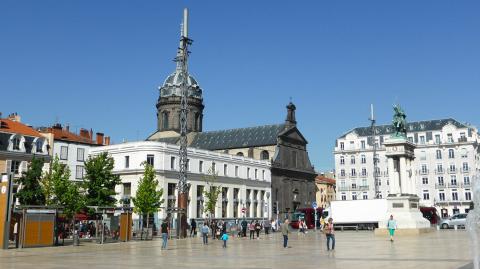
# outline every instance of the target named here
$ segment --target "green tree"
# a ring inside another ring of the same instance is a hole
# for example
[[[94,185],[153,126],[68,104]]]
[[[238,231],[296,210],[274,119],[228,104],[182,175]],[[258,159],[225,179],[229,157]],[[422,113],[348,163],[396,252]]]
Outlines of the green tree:
[[[143,165],[145,166],[144,171],[143,178],[140,179],[137,191],[135,196],[132,200],[134,204],[134,212],[142,216],[142,222],[144,222],[143,218],[146,214],[146,219],[147,231],[149,224],[149,218],[150,214],[153,214],[159,210],[164,201],[162,198],[163,194],[163,188],[157,191],[158,183],[153,166],[144,162]],[[142,228],[143,230],[143,223]]]
[[[117,201],[114,196],[116,195],[115,188],[121,181],[119,176],[112,173],[114,166],[114,159],[105,152],[90,158],[85,163],[85,175],[82,186],[85,193],[85,203],[87,206],[114,207]]]
[[[206,199],[204,206],[205,211],[209,213],[210,217],[213,217],[215,214],[215,210],[218,199],[218,197],[221,192],[221,186],[214,186],[217,180],[218,172],[214,172],[212,168],[210,168],[207,173],[204,177],[204,179],[206,183],[206,187],[203,193]]]
[[[43,159],[33,157],[29,165],[29,169],[25,172],[22,172],[22,177],[17,180],[17,182],[20,186],[20,190],[16,194],[16,196],[19,200],[20,204],[25,205],[45,205],[45,196],[44,191],[41,184],[42,170],[43,164]]]
[[[59,162],[58,156],[55,156],[49,172],[45,173],[42,182],[45,193],[47,205],[63,207],[64,214],[69,218],[71,218],[84,207],[84,201],[82,193],[80,192],[79,185],[69,179],[70,177],[70,170],[67,166]]]

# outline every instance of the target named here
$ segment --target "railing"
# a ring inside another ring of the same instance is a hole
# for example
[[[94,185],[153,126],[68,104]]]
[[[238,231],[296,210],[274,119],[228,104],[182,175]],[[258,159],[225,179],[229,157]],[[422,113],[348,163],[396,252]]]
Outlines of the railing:
[[[468,173],[470,171],[469,167],[462,167],[461,172],[464,173]]]
[[[454,174],[458,171],[457,170],[456,168],[451,169],[453,168],[451,168],[448,170],[449,174]]]
[[[339,186],[338,189],[338,191],[349,191],[349,187],[347,186]]]
[[[428,169],[424,170],[418,170],[418,173],[421,175],[428,175],[429,171]]]
[[[350,172],[349,177],[354,178],[358,177],[357,176],[357,174],[355,173],[351,173]]]
[[[445,171],[442,169],[435,169],[435,174],[439,175],[440,174],[444,174]]]
[[[365,186],[340,186],[338,187],[338,191],[367,191],[369,190],[369,186],[367,185],[363,185]]]
[[[458,137],[458,142],[467,142],[467,137],[460,137],[459,139]]]
[[[361,176],[363,178],[367,177],[368,175],[368,174],[366,171],[365,173],[361,173],[360,177]]]
[[[343,179],[347,177],[346,176],[345,174],[339,174],[338,177],[339,178]]]
[[[469,182],[463,182],[462,185],[463,188],[467,188],[472,187],[471,183]]]
[[[456,182],[452,183],[449,183],[448,186],[450,188],[459,188],[459,184]]]
[[[435,186],[437,189],[440,188],[446,188],[446,184],[444,183],[436,183]]]

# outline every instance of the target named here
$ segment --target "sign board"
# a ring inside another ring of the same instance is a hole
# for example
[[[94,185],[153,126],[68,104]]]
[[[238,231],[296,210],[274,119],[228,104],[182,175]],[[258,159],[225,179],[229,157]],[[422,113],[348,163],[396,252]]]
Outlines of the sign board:
[[[312,208],[316,209],[317,207],[317,203],[316,202],[312,202]]]
[[[242,210],[242,213],[244,213],[246,212],[246,208],[242,208],[241,212]]]

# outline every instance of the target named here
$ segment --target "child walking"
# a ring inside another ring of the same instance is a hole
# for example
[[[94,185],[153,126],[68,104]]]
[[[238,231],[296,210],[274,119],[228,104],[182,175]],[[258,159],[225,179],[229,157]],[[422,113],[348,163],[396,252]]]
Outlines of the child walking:
[[[223,248],[226,248],[227,246],[227,242],[229,238],[228,234],[226,233],[224,233],[221,238],[221,239],[223,242]]]

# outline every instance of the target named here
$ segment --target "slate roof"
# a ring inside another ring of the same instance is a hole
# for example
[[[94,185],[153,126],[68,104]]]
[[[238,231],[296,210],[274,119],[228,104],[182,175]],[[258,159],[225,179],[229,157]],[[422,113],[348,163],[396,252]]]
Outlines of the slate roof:
[[[160,142],[164,142],[170,144],[177,144],[180,138],[180,136],[175,136],[177,137],[167,137],[156,139],[155,140],[155,141]]]
[[[285,124],[277,124],[273,125],[266,125],[253,127],[233,129],[226,130],[212,131],[199,133],[195,136],[190,145],[192,147],[210,150],[241,148],[254,147],[270,145],[276,145],[278,136],[285,128]]]
[[[412,132],[433,131],[437,130],[441,130],[444,126],[448,124],[452,124],[459,128],[470,128],[466,125],[461,123],[456,120],[451,118],[446,119],[432,120],[412,122],[407,123],[407,133]],[[343,138],[349,133],[354,132],[360,136],[372,136],[372,131],[371,127],[358,127],[351,130],[344,134],[338,138]],[[394,132],[393,127],[390,123],[389,125],[382,125],[376,126],[376,135],[382,135],[391,134]]]

